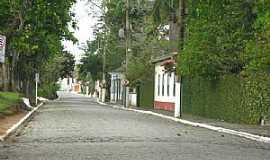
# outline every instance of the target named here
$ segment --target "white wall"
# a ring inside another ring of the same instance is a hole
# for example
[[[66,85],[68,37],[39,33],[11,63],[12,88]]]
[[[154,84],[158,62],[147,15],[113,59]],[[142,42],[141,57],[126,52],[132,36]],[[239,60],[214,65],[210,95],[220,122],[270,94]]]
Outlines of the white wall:
[[[72,91],[73,89],[73,85],[75,83],[75,82],[75,78],[73,82],[74,82],[73,84],[72,81],[72,78],[65,78],[61,80],[59,80],[60,88],[60,90],[65,91]],[[68,82],[69,80],[69,84]]]
[[[169,75],[171,73],[169,73],[165,73],[164,70],[164,66],[161,66],[160,62],[155,65],[155,89],[154,93],[155,95],[154,97],[155,101],[164,102],[176,103],[175,102],[176,96],[173,94],[175,78],[175,73],[173,73],[172,72],[170,76]],[[160,92],[158,95],[158,77],[160,74]],[[164,95],[162,95],[162,88],[163,74],[164,76]],[[167,93],[167,85],[169,82],[169,96]],[[170,78],[168,80],[168,75],[169,77]]]
[[[130,93],[129,96],[129,104],[132,106],[137,106],[137,94],[135,93]]]

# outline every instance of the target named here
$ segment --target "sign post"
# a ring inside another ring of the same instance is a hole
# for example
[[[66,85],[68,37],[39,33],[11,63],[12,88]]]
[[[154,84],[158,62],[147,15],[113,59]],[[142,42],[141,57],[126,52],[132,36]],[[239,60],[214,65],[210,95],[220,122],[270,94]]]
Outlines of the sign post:
[[[39,73],[36,73],[35,75],[36,89],[36,105],[38,105],[38,84],[40,80],[39,75]]]

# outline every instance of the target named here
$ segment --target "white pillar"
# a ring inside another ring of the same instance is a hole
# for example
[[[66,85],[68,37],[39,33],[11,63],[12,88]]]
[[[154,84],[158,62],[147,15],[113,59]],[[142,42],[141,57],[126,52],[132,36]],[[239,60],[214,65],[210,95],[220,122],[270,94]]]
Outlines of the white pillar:
[[[102,88],[101,93],[102,91],[102,98],[101,96],[102,99],[103,104],[105,102],[106,88]]]
[[[38,103],[38,81],[36,79],[36,96],[35,94],[36,98],[36,102],[35,102],[37,107]]]
[[[86,94],[88,97],[89,93],[89,86],[86,86]]]
[[[175,104],[175,108],[174,117],[180,117],[181,105],[181,86],[180,82],[176,82],[176,89]]]
[[[101,102],[102,100],[102,89],[99,85],[98,90],[98,98]],[[100,86],[100,83],[99,84]]]
[[[127,107],[128,109],[129,105],[129,87],[126,86],[126,93],[125,97],[126,95],[125,99],[126,97],[125,103],[126,101],[125,107]]]
[[[38,85],[39,79],[39,75],[37,72],[35,75],[35,79],[36,87],[35,85],[36,89],[35,87],[36,94],[35,92],[36,101],[35,102],[37,107],[38,103]]]

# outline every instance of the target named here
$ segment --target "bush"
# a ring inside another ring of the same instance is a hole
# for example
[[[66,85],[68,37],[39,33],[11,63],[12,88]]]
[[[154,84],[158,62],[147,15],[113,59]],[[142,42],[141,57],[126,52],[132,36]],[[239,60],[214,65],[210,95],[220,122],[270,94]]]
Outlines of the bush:
[[[15,105],[19,103],[20,101],[20,95],[18,93],[8,92],[0,92],[0,112],[4,112],[10,108],[8,107],[12,107],[10,106]]]
[[[38,96],[50,99],[54,99],[57,98],[57,93],[56,93],[60,88],[60,86],[59,85],[54,83],[49,83],[51,84],[45,84],[41,86],[38,90]]]

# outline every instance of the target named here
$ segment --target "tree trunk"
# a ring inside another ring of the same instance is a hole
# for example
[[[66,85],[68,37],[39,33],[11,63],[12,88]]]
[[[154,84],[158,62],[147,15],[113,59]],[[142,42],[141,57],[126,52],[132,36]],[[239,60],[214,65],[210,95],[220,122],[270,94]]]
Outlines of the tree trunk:
[[[179,0],[179,5],[178,18],[179,34],[178,32],[179,38],[178,36],[179,42],[179,51],[181,52],[183,48],[184,44],[185,24],[185,15],[186,1],[184,0]]]
[[[26,97],[30,98],[30,80],[28,78],[26,81],[26,86],[25,84],[26,88],[25,92],[26,91],[25,95],[26,93]]]
[[[4,80],[3,75],[3,64],[0,63],[0,91],[3,91],[3,87],[4,89],[3,84]]]
[[[169,36],[170,46],[170,50],[173,52],[178,52],[179,36],[179,25],[174,21],[172,19],[169,23]]]
[[[17,91],[18,85],[16,79],[17,79],[16,72],[16,66],[18,57],[16,52],[13,52],[12,54],[11,73],[10,72],[11,76],[11,90],[13,91]]]
[[[3,86],[3,91],[8,91],[8,86],[7,79],[8,81],[7,74],[6,64],[3,64],[2,67],[2,78],[3,76],[2,80]]]

